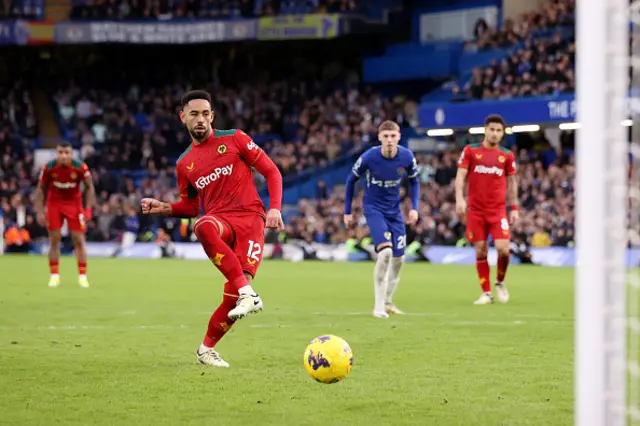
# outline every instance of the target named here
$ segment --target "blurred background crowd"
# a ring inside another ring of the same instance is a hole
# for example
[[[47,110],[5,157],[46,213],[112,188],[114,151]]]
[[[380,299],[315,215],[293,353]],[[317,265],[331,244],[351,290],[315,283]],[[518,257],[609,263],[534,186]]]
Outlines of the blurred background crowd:
[[[55,58],[9,50],[0,68],[0,205],[11,243],[46,238],[46,231],[34,221],[33,190],[40,170],[36,150],[52,146],[47,135],[58,134],[57,140],[69,140],[92,171],[99,199],[86,236],[90,241],[118,241],[124,232],[135,232],[141,242],[154,240],[162,228],[175,241],[193,241],[189,220],[140,216],[139,199],[149,196],[169,201],[176,200],[174,161],[190,143],[177,115],[181,93],[192,88],[204,88],[213,95],[217,128],[241,128],[251,135],[282,170],[286,189],[339,164],[352,164],[360,153],[377,143],[376,126],[385,119],[397,121],[405,132],[416,132],[418,97],[429,89],[423,85],[378,87],[363,84],[358,53],[363,40],[348,43],[294,47],[295,53],[276,45],[266,48],[240,45],[184,46],[168,57],[161,47],[82,47],[56,52]],[[472,76],[454,89],[450,102],[478,99],[502,99],[543,94],[571,93],[574,89],[575,44],[573,34],[575,0],[558,0],[549,2],[493,29],[480,19],[476,26],[476,39],[467,43],[465,49],[481,51],[497,47],[513,49],[510,57],[473,70]],[[573,246],[574,198],[573,133],[561,132],[562,146],[552,147],[544,131],[509,137],[504,143],[517,154],[522,218],[513,231],[514,240],[533,246]],[[71,19],[171,19],[177,17],[249,17],[290,13],[360,12],[365,2],[352,0],[246,0],[224,1],[80,0],[73,3]],[[481,141],[481,136],[457,133],[438,139],[444,149],[416,153],[420,170],[421,196],[419,224],[408,229],[409,240],[423,244],[464,245],[464,226],[455,214],[453,185],[458,155],[466,143]],[[356,229],[345,229],[342,220],[344,189],[319,179],[311,192],[285,208],[286,231],[269,239],[339,243],[367,236],[363,217]],[[0,3],[3,16],[32,17],[37,3],[4,1]],[[256,182],[262,189],[265,183],[256,175]]]

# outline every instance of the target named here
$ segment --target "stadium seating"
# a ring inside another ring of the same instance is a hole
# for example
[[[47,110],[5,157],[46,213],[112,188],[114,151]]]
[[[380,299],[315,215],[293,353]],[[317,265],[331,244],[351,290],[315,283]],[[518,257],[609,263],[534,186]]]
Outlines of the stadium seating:
[[[140,7],[134,7],[131,2],[124,0],[111,0],[107,2],[94,2],[90,0],[75,0],[69,17],[75,20],[98,20],[102,19],[119,20],[133,19],[137,20],[154,19],[162,20],[204,18],[214,19],[237,18],[244,18],[285,14],[332,13],[344,13],[355,12],[361,9],[361,1],[351,0],[345,1],[335,0],[200,0],[185,2],[171,1],[167,0],[158,2],[150,7],[145,7],[141,2]]]

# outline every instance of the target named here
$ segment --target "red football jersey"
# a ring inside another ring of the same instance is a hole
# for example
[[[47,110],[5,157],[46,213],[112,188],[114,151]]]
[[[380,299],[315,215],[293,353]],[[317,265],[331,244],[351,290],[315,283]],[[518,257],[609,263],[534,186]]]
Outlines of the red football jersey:
[[[266,155],[260,147],[243,131],[234,129],[228,130],[221,130],[215,129],[207,140],[198,144],[192,143],[177,161],[176,171],[181,198],[188,199],[199,198],[206,213],[245,212],[255,212],[265,217],[265,208],[258,194],[250,166],[255,163],[261,155]]]
[[[54,201],[74,200],[81,199],[82,195],[80,188],[80,183],[92,175],[87,165],[83,162],[73,160],[70,166],[62,166],[58,165],[56,160],[52,160],[43,167],[40,174],[39,182],[47,191],[47,201]]]
[[[503,146],[491,150],[482,143],[469,145],[465,147],[458,161],[458,167],[468,169],[468,206],[470,212],[480,213],[489,218],[495,216],[498,220],[503,217],[506,211],[506,205],[507,177],[516,174],[516,166],[514,154]]]

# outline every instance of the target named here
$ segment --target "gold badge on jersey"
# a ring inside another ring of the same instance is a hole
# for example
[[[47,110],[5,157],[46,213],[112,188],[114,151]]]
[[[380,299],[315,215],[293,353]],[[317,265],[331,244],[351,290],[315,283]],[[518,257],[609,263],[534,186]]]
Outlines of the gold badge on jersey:
[[[476,159],[480,159],[482,158],[482,154],[477,154],[475,155]]]
[[[190,165],[186,166],[187,171],[189,172],[193,171],[193,170],[195,166],[193,162]]]
[[[505,162],[505,158],[504,156],[500,156],[499,155],[498,160],[500,163],[504,163]]]
[[[472,232],[468,232],[468,238],[469,240],[473,239],[473,234]]]
[[[52,173],[52,177],[55,178],[57,177],[57,173]]]
[[[77,174],[75,172],[71,172],[70,177],[73,181],[74,180],[77,178]]]
[[[392,239],[391,238],[391,233],[389,232],[385,232],[384,234],[384,238],[388,240]]]
[[[222,144],[217,148],[218,153],[222,155],[222,154],[226,153],[227,149],[226,145]]]

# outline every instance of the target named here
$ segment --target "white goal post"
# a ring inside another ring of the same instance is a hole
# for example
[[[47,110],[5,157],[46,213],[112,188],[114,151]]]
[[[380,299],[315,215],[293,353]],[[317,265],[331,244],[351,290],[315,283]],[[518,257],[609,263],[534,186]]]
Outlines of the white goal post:
[[[577,0],[577,60],[576,71],[578,119],[580,126],[576,141],[576,225],[577,265],[575,279],[575,311],[576,317],[575,342],[575,426],[622,426],[630,424],[630,404],[627,399],[627,325],[626,294],[627,278],[626,259],[628,187],[627,183],[628,145],[628,128],[622,124],[628,118],[627,101],[629,86],[629,0]]]

